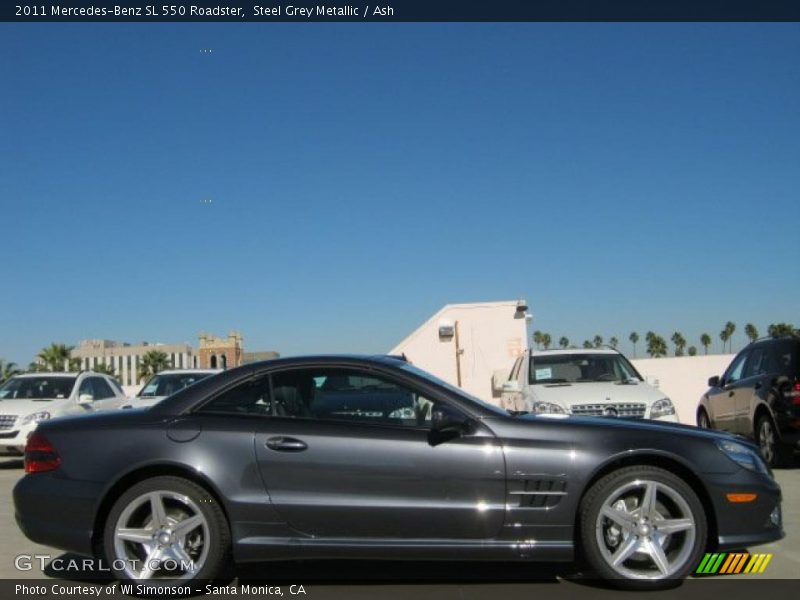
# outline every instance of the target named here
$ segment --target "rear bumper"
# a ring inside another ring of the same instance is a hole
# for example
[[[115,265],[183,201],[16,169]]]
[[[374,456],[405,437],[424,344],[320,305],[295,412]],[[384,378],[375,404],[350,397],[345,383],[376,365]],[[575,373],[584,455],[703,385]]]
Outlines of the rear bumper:
[[[718,550],[736,550],[780,540],[784,537],[780,487],[771,477],[741,469],[734,474],[705,475],[705,480],[708,486],[708,491],[715,510],[717,535],[716,546]],[[731,503],[726,496],[731,493],[754,493],[758,495],[754,501],[743,503]]]
[[[37,543],[80,554],[88,555],[92,554],[92,537],[97,504],[103,490],[102,485],[97,483],[67,480],[48,472],[44,473],[29,474],[20,479],[14,488],[13,495],[16,522],[26,537]]]

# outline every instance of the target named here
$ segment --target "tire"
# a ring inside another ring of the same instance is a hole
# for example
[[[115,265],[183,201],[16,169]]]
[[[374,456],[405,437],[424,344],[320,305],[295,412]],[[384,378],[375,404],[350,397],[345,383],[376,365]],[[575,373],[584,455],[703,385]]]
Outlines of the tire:
[[[106,518],[102,540],[102,554],[106,563],[119,579],[155,585],[180,585],[192,580],[216,580],[232,567],[230,530],[223,510],[207,490],[191,481],[175,476],[161,476],[142,481],[132,486],[117,499]]]
[[[704,429],[710,429],[712,428],[710,420],[707,413],[704,409],[699,409],[697,416],[697,427]]]
[[[767,464],[772,468],[783,466],[786,461],[786,452],[782,445],[773,420],[768,414],[763,414],[757,419],[755,430],[755,441],[759,445],[762,456]]]
[[[706,547],[708,525],[702,503],[686,481],[664,469],[648,466],[632,466],[617,470],[601,478],[588,491],[581,502],[580,542],[583,555],[593,570],[602,578],[622,589],[664,589],[678,584],[699,564]],[[648,508],[642,512],[646,501]]]

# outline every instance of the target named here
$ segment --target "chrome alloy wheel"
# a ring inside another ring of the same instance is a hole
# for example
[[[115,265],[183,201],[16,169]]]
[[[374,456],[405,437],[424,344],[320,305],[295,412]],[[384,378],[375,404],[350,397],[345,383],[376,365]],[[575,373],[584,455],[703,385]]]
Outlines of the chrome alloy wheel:
[[[164,490],[147,492],[137,497],[127,505],[118,518],[114,528],[113,544],[114,550],[114,568],[123,571],[128,578],[144,580],[154,578],[179,579],[190,579],[202,569],[208,555],[210,538],[208,522],[196,503],[186,495]]]
[[[775,433],[770,419],[762,417],[759,428],[758,439],[759,444],[762,455],[767,464],[772,465],[774,464],[775,456],[775,446],[776,442],[775,437]]]
[[[596,541],[602,557],[615,573],[624,578],[639,579],[667,579],[682,569],[693,552],[697,530],[695,519],[687,502],[680,493],[665,483],[651,480],[634,480],[616,489],[604,501],[596,522]]]

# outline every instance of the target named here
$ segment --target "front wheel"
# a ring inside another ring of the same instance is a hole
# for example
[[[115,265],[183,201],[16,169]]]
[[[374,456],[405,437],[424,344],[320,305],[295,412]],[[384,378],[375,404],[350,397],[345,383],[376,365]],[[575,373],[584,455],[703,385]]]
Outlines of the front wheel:
[[[192,579],[216,580],[230,563],[230,532],[224,513],[213,497],[203,488],[193,482],[178,477],[164,476],[150,479],[137,483],[119,497],[112,507],[106,520],[103,541],[103,554],[110,567],[119,578],[145,583],[177,583]]]
[[[697,421],[697,427],[704,429],[711,429],[711,424],[708,415],[704,409],[702,409],[698,412]]]
[[[581,505],[581,537],[582,549],[591,567],[603,578],[622,588],[637,589],[665,588],[676,584],[688,575],[699,562],[705,549],[707,536],[707,521],[703,507],[697,495],[684,480],[664,469],[648,466],[633,466],[617,470],[602,478],[589,489]]]

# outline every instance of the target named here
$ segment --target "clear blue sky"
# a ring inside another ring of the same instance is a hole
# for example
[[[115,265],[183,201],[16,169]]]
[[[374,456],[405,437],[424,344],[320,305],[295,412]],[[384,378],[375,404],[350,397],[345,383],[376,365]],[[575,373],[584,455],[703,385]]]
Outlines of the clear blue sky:
[[[744,323],[799,322],[800,275],[800,27],[796,24],[659,24],[379,25],[345,24],[1,25],[0,30],[0,215],[4,250],[0,304],[0,357],[26,365],[40,348],[52,342],[76,343],[83,337],[196,343],[197,332],[240,329],[250,350],[275,349],[285,354],[325,351],[386,351],[444,303],[527,298],[535,317],[532,327],[579,342],[597,333],[626,339],[630,330],[681,331],[693,344],[704,330],[715,338],[727,319],[738,323],[734,347],[744,344]]]

